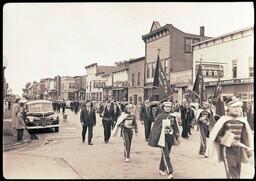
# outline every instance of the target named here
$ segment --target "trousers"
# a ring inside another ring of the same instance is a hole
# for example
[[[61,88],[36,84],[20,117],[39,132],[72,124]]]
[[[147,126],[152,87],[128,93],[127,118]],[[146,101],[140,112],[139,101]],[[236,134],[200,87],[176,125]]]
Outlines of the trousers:
[[[82,137],[83,143],[85,140],[85,136],[88,128],[88,143],[92,143],[91,142],[93,135],[93,125],[88,125],[84,124],[83,126],[82,133]]]
[[[122,130],[122,134],[124,145],[124,157],[126,158],[130,158],[130,153],[131,145],[133,134],[133,130],[128,128],[123,128]]]
[[[199,154],[204,155],[206,150],[206,139],[209,133],[208,125],[204,124],[206,123],[199,122],[198,125],[200,133],[201,140],[200,145]]]
[[[240,178],[241,170],[241,156],[242,152],[241,147],[235,146],[227,147],[225,146],[221,146],[221,151],[223,155],[224,164],[227,178],[230,179],[238,179]]]
[[[149,120],[143,120],[144,124],[145,135],[145,139],[148,139],[150,134],[152,122]]]
[[[173,169],[172,165],[170,161],[170,153],[173,143],[173,139],[174,139],[173,135],[171,135],[167,134],[166,136],[165,134],[165,147],[161,147],[160,149],[161,149],[162,156],[161,154],[161,159],[160,163],[159,168],[161,171],[166,171],[167,174],[169,174],[173,173]]]
[[[24,129],[16,129],[17,131],[17,141],[22,141],[23,139],[23,135]]]
[[[108,141],[111,135],[111,131],[112,121],[110,121],[102,120],[102,122],[104,130],[104,141]]]

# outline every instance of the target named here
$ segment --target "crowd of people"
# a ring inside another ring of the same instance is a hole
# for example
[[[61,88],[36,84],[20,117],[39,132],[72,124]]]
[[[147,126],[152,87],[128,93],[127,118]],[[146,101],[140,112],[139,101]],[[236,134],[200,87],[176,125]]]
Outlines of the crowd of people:
[[[204,101],[197,107],[185,98],[180,106],[177,101],[169,101],[162,102],[145,99],[142,105],[136,105],[127,102],[109,101],[105,101],[96,105],[89,101],[81,103],[75,101],[70,104],[70,109],[77,114],[80,110],[80,119],[82,127],[82,141],[84,144],[87,131],[88,133],[88,145],[93,145],[93,128],[96,124],[96,114],[98,113],[101,119],[104,135],[103,140],[107,145],[110,141],[112,136],[121,136],[123,141],[124,151],[124,161],[130,162],[130,153],[133,137],[133,133],[138,134],[138,123],[142,124],[144,128],[144,133],[145,141],[150,146],[155,147],[159,147],[161,151],[161,156],[159,168],[160,175],[166,175],[170,178],[173,178],[173,168],[170,159],[170,154],[172,146],[180,145],[180,138],[189,139],[192,134],[191,129],[197,125],[200,137],[200,145],[198,151],[199,155],[201,155],[205,158],[214,159],[224,163],[227,178],[240,178],[241,167],[241,163],[246,163],[253,154],[252,146],[252,135],[251,128],[245,115],[249,113],[243,111],[243,102],[238,98],[233,96],[225,100],[224,105],[226,109],[223,115],[216,114],[216,108],[213,103],[214,101],[210,98],[206,101]],[[22,138],[23,132],[25,125],[23,121],[22,108],[18,98],[13,105],[13,126],[17,131],[17,138],[19,142]],[[63,115],[65,113],[66,104],[65,100],[58,101],[54,99],[53,104],[53,110],[59,113],[61,107]],[[180,125],[183,131],[178,130]]]
[[[140,122],[144,127],[145,140],[149,146],[156,147],[160,147],[161,151],[161,156],[159,170],[161,175],[166,175],[170,178],[173,178],[173,168],[170,159],[171,146],[179,145],[180,141],[180,137],[187,139],[192,135],[191,130],[196,124],[199,130],[200,138],[199,155],[209,159],[219,158],[219,161],[223,161],[226,169],[227,178],[240,178],[241,167],[241,163],[247,161],[252,154],[252,133],[248,122],[244,116],[242,108],[243,103],[234,96],[227,99],[225,103],[226,110],[225,115],[221,116],[216,114],[216,108],[213,104],[213,101],[210,97],[207,101],[203,101],[197,108],[187,100],[185,98],[180,106],[178,102],[168,101],[164,102],[145,100],[143,104],[136,109],[134,104],[114,101],[107,101],[95,108],[89,101],[81,106],[80,120],[82,125],[82,142],[85,143],[85,136],[88,128],[88,144],[93,145],[92,139],[93,135],[93,128],[96,124],[96,113],[98,112],[102,121],[104,136],[104,142],[108,144],[112,136],[117,136],[119,129],[124,145],[124,161],[130,162],[130,151],[134,131],[137,136],[138,131],[138,127],[137,123]],[[179,125],[182,125],[182,131],[179,130]],[[226,143],[228,139],[232,141],[227,144]],[[231,135],[228,138],[227,134]]]

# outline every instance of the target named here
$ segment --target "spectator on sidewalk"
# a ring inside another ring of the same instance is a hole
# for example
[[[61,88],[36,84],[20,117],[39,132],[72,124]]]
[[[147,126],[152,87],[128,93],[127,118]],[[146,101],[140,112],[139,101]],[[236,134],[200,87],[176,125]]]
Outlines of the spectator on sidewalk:
[[[66,104],[65,100],[63,98],[63,102],[61,104],[62,110],[62,114],[65,114]]]
[[[16,98],[16,99],[13,106],[12,113],[12,125],[13,135],[16,135],[16,127],[18,116],[18,114],[20,110],[20,98]]]
[[[17,141],[20,142],[18,141],[23,141],[23,135],[25,127],[25,121],[24,123],[25,118],[25,114],[24,105],[23,103],[20,103],[19,111],[17,115],[16,123],[15,123],[17,134]]]

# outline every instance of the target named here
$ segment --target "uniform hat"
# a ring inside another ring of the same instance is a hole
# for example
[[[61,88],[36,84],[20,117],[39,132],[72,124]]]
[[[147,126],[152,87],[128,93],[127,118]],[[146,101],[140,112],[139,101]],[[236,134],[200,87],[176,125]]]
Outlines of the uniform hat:
[[[172,102],[163,102],[163,106],[170,106],[171,107],[172,106]]]
[[[131,104],[127,104],[125,107],[128,109],[129,108],[133,108],[133,105]]]
[[[234,96],[233,96],[229,98],[228,98],[225,103],[226,103],[227,106],[229,107],[229,106],[233,107],[238,106],[242,106],[243,104],[242,100],[241,102],[240,100],[241,99],[239,99]]]
[[[208,107],[209,103],[208,101],[204,101],[203,100],[202,105],[207,105]]]

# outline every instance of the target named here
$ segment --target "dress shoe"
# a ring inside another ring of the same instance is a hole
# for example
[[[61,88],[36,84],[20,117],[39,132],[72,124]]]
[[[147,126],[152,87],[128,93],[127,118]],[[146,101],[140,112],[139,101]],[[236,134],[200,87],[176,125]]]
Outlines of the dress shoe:
[[[130,160],[131,159],[127,158],[126,157],[125,162],[129,162]]]
[[[172,174],[169,174],[168,177],[168,179],[173,179],[174,178]]]
[[[165,176],[166,174],[166,172],[161,170],[159,170],[160,174],[160,175]]]
[[[88,145],[93,145],[93,143],[88,143]]]

